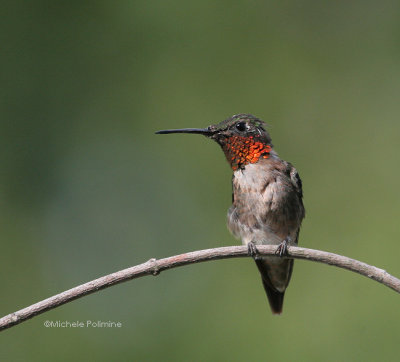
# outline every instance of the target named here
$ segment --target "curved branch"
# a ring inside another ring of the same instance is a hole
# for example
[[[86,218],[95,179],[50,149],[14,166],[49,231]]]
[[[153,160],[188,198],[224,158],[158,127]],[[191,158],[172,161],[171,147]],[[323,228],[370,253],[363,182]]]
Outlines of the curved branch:
[[[157,260],[151,259],[145,263],[122,270],[99,278],[63,292],[25,308],[10,314],[0,319],[0,330],[6,329],[18,324],[35,316],[84,296],[126,281],[148,275],[157,275],[162,271],[186,265],[213,260],[249,256],[247,246],[230,246],[191,252]],[[319,262],[349,270],[360,274],[379,282],[400,293],[400,280],[389,274],[384,270],[347,257],[323,251],[290,246],[286,258],[303,259]],[[264,255],[275,256],[276,246],[272,245],[257,246],[258,255]]]

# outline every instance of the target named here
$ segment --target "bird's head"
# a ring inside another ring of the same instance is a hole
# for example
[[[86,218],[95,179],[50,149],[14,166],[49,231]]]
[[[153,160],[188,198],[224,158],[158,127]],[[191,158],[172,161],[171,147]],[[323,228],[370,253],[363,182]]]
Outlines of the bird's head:
[[[203,129],[195,128],[164,130],[156,132],[158,134],[183,133],[201,134],[217,142],[221,147],[225,155],[233,170],[241,169],[250,163],[255,163],[262,159],[269,158],[272,147],[273,147],[269,133],[266,131],[264,122],[252,115],[248,114],[237,114],[215,125],[211,125]]]

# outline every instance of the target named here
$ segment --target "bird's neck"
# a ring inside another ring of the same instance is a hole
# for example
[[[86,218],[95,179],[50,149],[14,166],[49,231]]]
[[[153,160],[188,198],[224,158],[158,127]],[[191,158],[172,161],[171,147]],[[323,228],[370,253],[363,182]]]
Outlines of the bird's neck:
[[[234,136],[227,138],[222,147],[224,152],[227,159],[231,166],[232,170],[242,169],[248,164],[252,164],[257,163],[261,159],[266,159],[270,157],[271,153],[275,153],[272,150],[271,145],[267,144],[260,139],[253,136],[244,137],[240,136]]]

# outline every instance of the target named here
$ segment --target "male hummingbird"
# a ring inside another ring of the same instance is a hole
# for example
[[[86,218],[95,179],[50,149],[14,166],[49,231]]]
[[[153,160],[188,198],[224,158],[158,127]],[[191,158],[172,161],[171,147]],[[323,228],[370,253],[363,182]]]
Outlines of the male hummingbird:
[[[270,136],[263,121],[250,114],[238,114],[219,123],[203,129],[193,128],[166,130],[155,132],[159,134],[180,133],[201,134],[217,142],[221,147],[233,171],[232,184],[232,206],[228,209],[227,222],[228,228],[235,237],[239,238],[253,256],[258,267],[271,309],[274,314],[281,314],[285,290],[290,280],[293,268],[293,259],[285,259],[274,256],[259,257],[255,245],[269,244],[278,245],[276,253],[281,256],[286,253],[287,245],[291,243],[297,244],[301,223],[305,215],[305,211],[302,200],[302,184],[296,169],[289,163],[279,158],[273,147]]]

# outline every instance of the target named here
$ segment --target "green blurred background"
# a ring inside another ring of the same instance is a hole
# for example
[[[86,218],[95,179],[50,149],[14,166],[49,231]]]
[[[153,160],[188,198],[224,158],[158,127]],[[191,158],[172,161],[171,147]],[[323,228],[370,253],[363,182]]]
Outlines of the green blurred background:
[[[303,180],[307,216],[299,239],[302,246],[336,252],[376,265],[400,277],[398,260],[400,93],[400,3],[396,1],[170,1],[18,1],[1,3],[1,119],[0,123],[1,197],[1,312],[2,316],[92,279],[149,260],[189,251],[239,243],[226,230],[225,220],[231,197],[231,172],[219,147],[201,136],[155,136],[154,131],[167,128],[203,127],[237,113],[252,113],[268,122],[276,149],[283,158],[295,164]],[[0,355],[1,360],[44,360],[226,361],[297,360],[301,361],[376,360],[398,360],[400,296],[386,287],[355,274],[321,264],[297,261],[281,318],[271,315],[254,263],[246,258],[193,265],[119,285],[53,310],[2,333]],[[44,328],[44,321],[121,321],[122,328]]]

